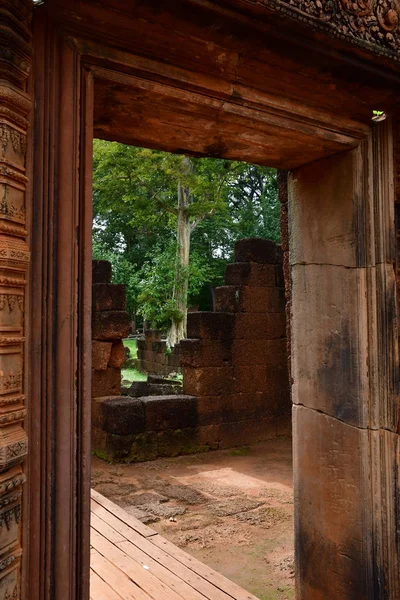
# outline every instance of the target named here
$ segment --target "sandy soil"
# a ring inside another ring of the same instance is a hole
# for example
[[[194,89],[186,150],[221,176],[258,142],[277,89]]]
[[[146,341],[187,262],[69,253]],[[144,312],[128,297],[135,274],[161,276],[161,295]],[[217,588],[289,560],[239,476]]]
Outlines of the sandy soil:
[[[180,547],[251,592],[261,600],[289,600],[294,598],[293,545],[293,496],[291,450],[291,439],[279,438],[252,447],[181,457],[131,465],[111,465],[93,457],[92,468],[92,484],[95,489],[153,528]]]

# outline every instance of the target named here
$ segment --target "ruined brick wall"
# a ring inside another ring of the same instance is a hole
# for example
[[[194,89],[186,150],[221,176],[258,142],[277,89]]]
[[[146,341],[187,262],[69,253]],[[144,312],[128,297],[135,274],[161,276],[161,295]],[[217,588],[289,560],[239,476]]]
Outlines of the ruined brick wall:
[[[177,373],[181,373],[180,362],[180,348],[179,344],[172,348],[170,353],[167,353],[167,342],[161,338],[161,332],[156,329],[152,329],[144,331],[144,338],[137,339],[138,360],[137,365],[139,370],[151,374],[163,376],[167,376],[173,372]]]
[[[225,276],[226,285],[216,289],[216,312],[201,312],[188,314],[188,339],[181,342],[181,364],[183,368],[183,394],[197,396],[198,425],[203,426],[213,426],[220,447],[224,447],[250,443],[278,433],[290,431],[291,409],[288,368],[282,248],[267,240],[257,239],[248,239],[237,242],[235,249],[235,263],[228,265]]]
[[[124,285],[111,284],[112,271],[111,264],[107,261],[93,261],[92,334],[92,398],[121,394],[121,367],[125,358],[125,353],[122,339],[128,336],[130,325],[130,318],[126,310],[126,289]]]
[[[94,286],[94,354],[94,379],[92,409],[92,449],[99,456],[108,460],[137,461],[250,444],[280,434],[290,433],[291,413],[288,370],[282,248],[267,240],[251,239],[238,242],[235,248],[235,263],[228,265],[225,276],[225,285],[216,289],[216,312],[195,312],[188,315],[188,339],[180,342],[180,355],[183,374],[183,394],[160,390],[156,396],[147,395],[141,384],[134,384],[126,396],[120,396],[120,370],[122,354],[118,363],[112,360],[129,328],[129,320],[123,310],[125,306],[123,286],[110,286],[111,269],[108,265],[98,264]],[[147,351],[157,354],[164,350],[159,331],[147,330],[143,346]],[[146,354],[144,358],[154,362],[154,354]]]

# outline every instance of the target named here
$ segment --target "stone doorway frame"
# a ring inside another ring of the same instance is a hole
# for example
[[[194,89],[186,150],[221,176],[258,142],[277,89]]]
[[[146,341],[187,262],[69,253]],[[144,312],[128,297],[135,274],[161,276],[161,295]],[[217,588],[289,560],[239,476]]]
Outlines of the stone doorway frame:
[[[355,149],[299,168],[289,176],[288,193],[291,209],[292,345],[295,413],[296,515],[296,536],[299,600],[325,600],[324,590],[341,599],[398,599],[399,593],[398,538],[395,519],[398,512],[398,438],[397,434],[398,366],[394,263],[394,183],[391,121],[373,129]],[[90,399],[91,237],[91,143],[93,135],[94,77],[108,75],[97,59],[91,62],[89,48],[82,49],[70,35],[59,35],[45,18],[36,22],[36,64],[46,66],[35,71],[34,92],[36,107],[34,130],[33,208],[30,225],[32,254],[29,337],[32,341],[29,357],[29,420],[30,446],[25,511],[24,545],[25,596],[33,600],[88,599],[89,551],[90,422]],[[323,304],[313,306],[314,315],[320,309],[328,320],[337,320],[338,337],[346,341],[343,347],[321,327],[314,336],[309,316],[302,311],[309,301],[306,291],[324,282],[318,302],[328,302],[333,311],[324,313]],[[334,573],[328,577],[307,566],[323,551],[323,560],[334,555]],[[327,176],[348,182],[349,195],[323,186]],[[322,222],[334,205],[334,219],[320,231],[313,224]],[[334,381],[342,374],[346,395],[339,393]],[[312,361],[306,345],[314,348],[321,361]],[[313,492],[316,499],[310,512],[311,492],[316,480],[321,484]],[[310,233],[312,246],[304,245],[301,233]],[[358,298],[354,307],[346,303],[346,293]],[[309,184],[313,180],[319,183],[318,193]],[[109,68],[110,81],[115,81],[115,73]],[[309,460],[313,452],[322,460]],[[342,292],[331,302],[336,289]]]

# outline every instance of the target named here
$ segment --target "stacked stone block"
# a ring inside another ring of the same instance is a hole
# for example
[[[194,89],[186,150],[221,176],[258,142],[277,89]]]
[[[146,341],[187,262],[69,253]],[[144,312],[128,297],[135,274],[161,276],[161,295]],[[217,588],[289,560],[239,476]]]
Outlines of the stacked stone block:
[[[169,376],[172,372],[177,373],[181,373],[180,362],[180,348],[179,344],[172,348],[170,353],[167,353],[167,341],[162,339],[160,330],[154,329],[149,329],[144,332],[144,338],[137,339],[138,361],[138,369],[146,373],[163,376]]]
[[[195,397],[184,395],[167,395],[163,396],[132,397],[128,396],[95,398],[92,404],[92,449],[99,457],[112,461],[136,462],[151,460],[160,457],[167,457],[202,452],[210,449],[206,439],[204,444],[198,427],[197,402]]]
[[[109,261],[93,261],[92,330],[92,397],[119,395],[121,390],[121,367],[125,358],[124,346],[122,340],[129,334],[130,318],[126,310],[126,289],[124,285],[111,284],[112,270]]]
[[[247,239],[237,242],[235,249],[235,263],[228,265],[225,276],[225,285],[216,289],[216,313],[201,312],[188,315],[188,339],[181,342],[181,364],[183,368],[183,379],[184,393],[196,396],[199,428],[213,426],[213,434],[220,448],[251,443],[277,434],[290,431],[290,418],[291,410],[287,356],[285,301],[281,247],[268,240],[256,239]]]
[[[224,285],[216,289],[216,312],[197,312],[188,314],[188,339],[180,342],[180,357],[183,374],[183,395],[170,384],[150,382],[135,382],[127,392],[129,396],[121,396],[115,382],[120,383],[120,364],[111,361],[119,340],[104,339],[103,333],[107,330],[112,335],[121,330],[121,316],[113,323],[113,315],[122,307],[120,291],[105,290],[99,286],[94,294],[94,329],[100,337],[94,343],[94,372],[97,379],[92,407],[93,451],[107,460],[132,462],[250,444],[280,434],[290,433],[291,409],[287,363],[285,300],[281,248],[268,240],[251,239],[238,242],[235,249],[235,262],[227,267]],[[150,352],[158,353],[162,342],[159,331],[148,330],[144,342],[152,345]],[[96,281],[94,288],[105,282]]]

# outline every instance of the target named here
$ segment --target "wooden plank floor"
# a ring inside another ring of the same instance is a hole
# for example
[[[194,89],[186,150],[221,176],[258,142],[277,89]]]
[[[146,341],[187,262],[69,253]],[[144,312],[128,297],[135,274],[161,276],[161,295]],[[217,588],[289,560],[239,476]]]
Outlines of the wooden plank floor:
[[[151,529],[129,515],[122,509],[92,489],[91,520],[91,600],[257,600],[257,598],[180,549]]]

